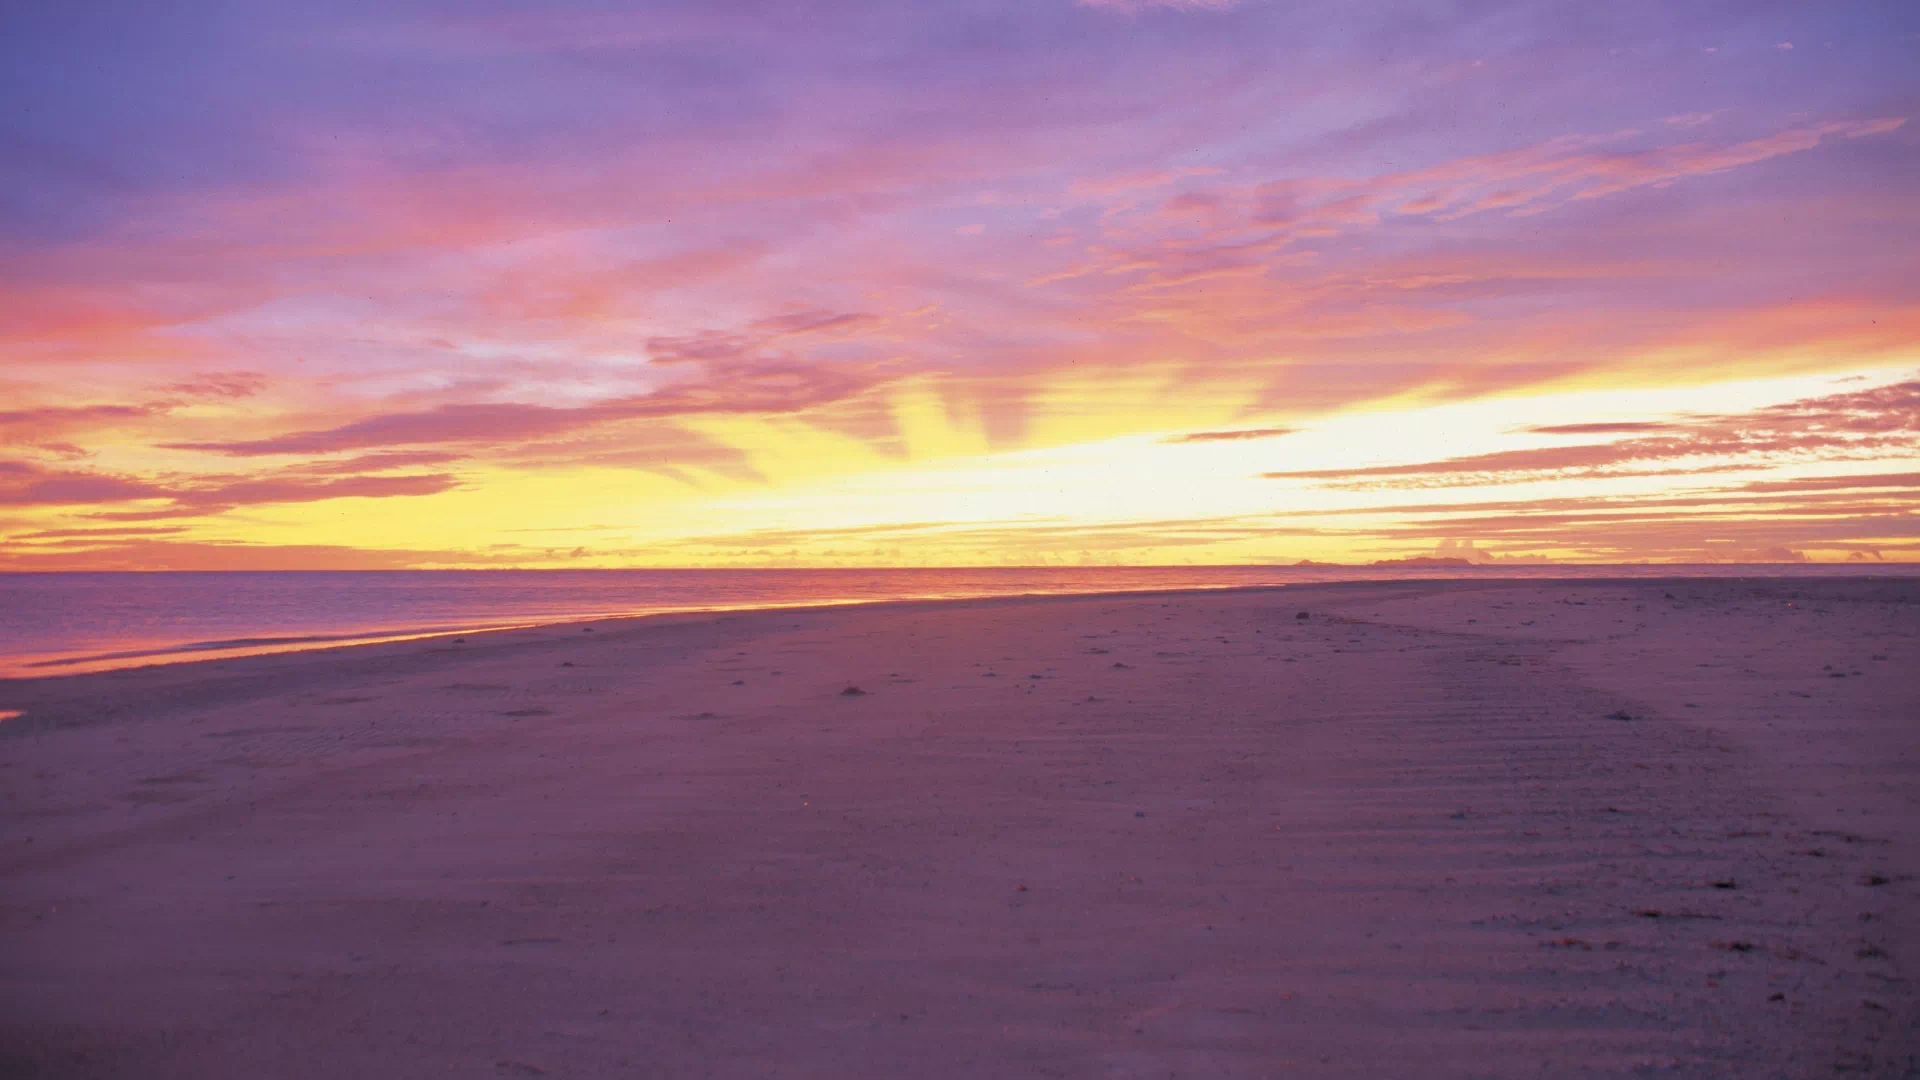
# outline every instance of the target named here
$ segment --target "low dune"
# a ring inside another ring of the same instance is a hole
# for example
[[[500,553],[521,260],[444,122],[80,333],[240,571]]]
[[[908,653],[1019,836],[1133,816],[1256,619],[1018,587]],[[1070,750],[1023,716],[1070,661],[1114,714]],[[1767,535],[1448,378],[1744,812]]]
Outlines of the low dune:
[[[0,1075],[30,1077],[1112,1076],[1116,1077],[1915,1076],[1920,1064],[1920,581],[1861,580],[1467,581],[930,603],[611,621],[2,683],[0,854]]]

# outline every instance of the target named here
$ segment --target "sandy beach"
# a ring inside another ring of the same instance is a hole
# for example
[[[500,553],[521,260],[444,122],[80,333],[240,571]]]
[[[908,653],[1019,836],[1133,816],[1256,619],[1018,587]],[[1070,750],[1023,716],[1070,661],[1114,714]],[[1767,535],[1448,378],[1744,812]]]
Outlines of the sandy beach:
[[[1920,580],[1865,579],[1392,583],[1168,594],[924,603],[609,621],[0,684],[0,809],[0,1073],[10,1077],[1097,1077],[1920,1076]]]

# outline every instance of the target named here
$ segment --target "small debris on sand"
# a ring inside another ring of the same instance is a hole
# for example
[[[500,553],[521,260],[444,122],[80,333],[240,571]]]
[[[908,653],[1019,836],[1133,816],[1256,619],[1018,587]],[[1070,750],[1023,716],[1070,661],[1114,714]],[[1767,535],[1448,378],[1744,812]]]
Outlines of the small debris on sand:
[[[1297,620],[1305,620],[1310,618],[1310,613],[1306,611],[1301,611],[1295,616]]]
[[[849,685],[840,692],[840,696],[846,697],[865,696],[868,692],[856,685]]]
[[[1653,919],[1700,920],[1719,920],[1722,916],[1705,913],[1690,911],[1669,911],[1653,908],[1641,908],[1633,910],[1632,914],[1636,916]]]
[[[1606,718],[1619,721],[1631,721],[1635,719],[1633,715],[1623,710],[1621,710],[1608,714]]]

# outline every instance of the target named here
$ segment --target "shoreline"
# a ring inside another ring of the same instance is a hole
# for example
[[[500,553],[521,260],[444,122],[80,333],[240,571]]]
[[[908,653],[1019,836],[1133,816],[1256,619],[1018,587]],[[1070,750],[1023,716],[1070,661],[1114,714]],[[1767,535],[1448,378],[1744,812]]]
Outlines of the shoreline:
[[[456,645],[430,639],[0,682],[7,769],[0,1039],[30,1076],[599,1075],[641,1070],[729,1075],[1394,1075],[1417,1055],[1432,1076],[1610,1075],[1905,1075],[1920,1031],[1920,730],[1920,580],[1859,575],[1840,579],[1722,578],[1394,581],[847,605],[543,624]]]
[[[0,690],[10,682],[265,656],[353,648],[459,636],[569,627],[601,622],[622,623],[679,616],[751,615],[795,611],[824,611],[885,605],[966,603],[975,601],[1060,599],[1266,590],[1291,587],[1285,584],[1257,586],[1239,585],[1203,586],[1174,589],[1133,589],[1084,592],[1028,593],[980,596],[945,596],[813,601],[769,605],[676,607],[655,611],[581,615],[501,624],[491,623],[459,627],[265,639],[250,643],[198,642],[157,649],[37,661],[13,667],[0,667]],[[115,663],[123,660],[147,663]]]
[[[89,652],[12,661],[0,656],[0,695],[9,685],[47,679],[310,652],[322,652],[464,636],[684,616],[747,615],[788,611],[834,610],[894,605],[1196,594],[1368,586],[1435,584],[1574,586],[1584,583],[1659,582],[1899,581],[1920,579],[1920,568],[1913,574],[1874,572],[1823,572],[1817,575],[1762,574],[1734,576],[1669,575],[1618,577],[1498,577],[1503,568],[1490,568],[1489,576],[1369,578],[1277,583],[1262,585],[1232,584],[1159,588],[832,600],[734,606],[678,606],[651,611],[572,615],[523,621],[489,622],[443,628],[421,628],[231,640],[193,641],[141,649],[103,653]],[[1332,564],[1316,564],[1315,569],[1332,568]]]

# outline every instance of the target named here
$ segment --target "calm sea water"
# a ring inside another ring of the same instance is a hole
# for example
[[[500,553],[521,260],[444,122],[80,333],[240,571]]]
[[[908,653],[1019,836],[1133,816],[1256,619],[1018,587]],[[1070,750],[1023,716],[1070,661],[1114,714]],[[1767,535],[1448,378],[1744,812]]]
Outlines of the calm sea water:
[[[1917,567],[1797,566],[1558,566],[1484,568],[1274,567],[1068,567],[945,569],[783,570],[392,571],[73,573],[0,574],[0,676],[31,676],[349,642],[604,616],[869,601],[1299,584],[1358,579],[1425,579],[1460,576],[1518,578],[1697,576],[1832,576],[1920,571]]]

